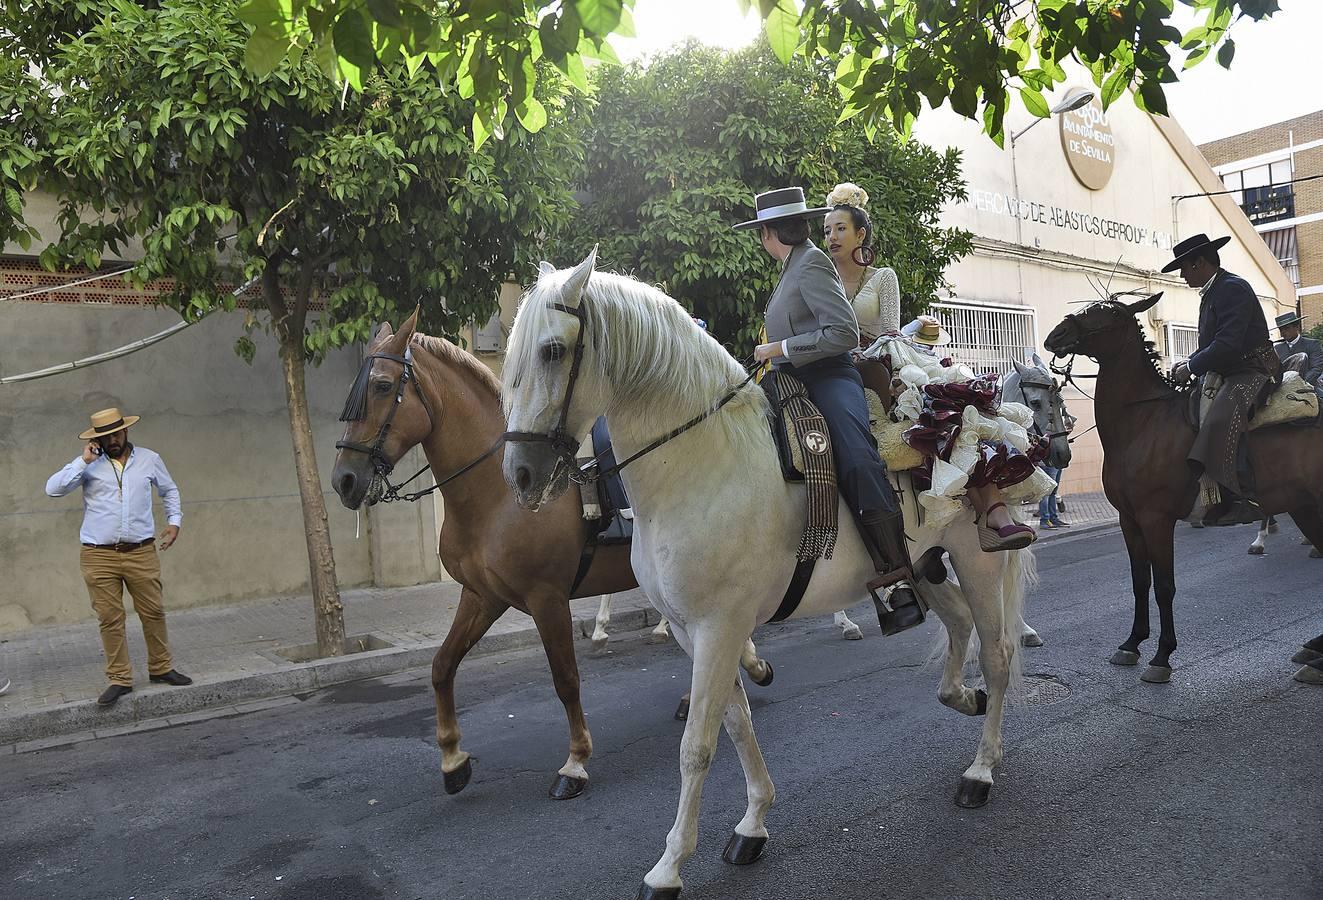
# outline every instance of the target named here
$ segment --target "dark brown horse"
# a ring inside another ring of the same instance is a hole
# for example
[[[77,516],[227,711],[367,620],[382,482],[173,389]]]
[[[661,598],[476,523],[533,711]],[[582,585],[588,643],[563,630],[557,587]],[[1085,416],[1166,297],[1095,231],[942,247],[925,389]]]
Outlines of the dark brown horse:
[[[1137,665],[1140,645],[1149,635],[1149,591],[1152,584],[1160,614],[1161,630],[1157,652],[1141,679],[1158,684],[1170,680],[1170,656],[1177,646],[1172,609],[1174,596],[1173,533],[1175,522],[1191,514],[1199,484],[1185,461],[1197,433],[1186,415],[1191,393],[1177,390],[1157,370],[1157,358],[1144,339],[1134,315],[1152,307],[1161,295],[1157,294],[1127,305],[1113,297],[1069,316],[1048,335],[1044,346],[1058,356],[1085,355],[1098,361],[1095,419],[1104,451],[1103,480],[1106,496],[1118,512],[1130,559],[1135,605],[1132,631],[1110,660],[1117,665]],[[1280,425],[1251,432],[1248,438],[1250,462],[1255,471],[1273,476],[1260,478],[1258,500],[1265,514],[1288,513],[1315,547],[1323,547],[1323,428]]]
[[[439,482],[479,459],[478,463],[440,488],[445,514],[438,550],[445,569],[463,586],[459,606],[448,635],[434,657],[432,672],[445,791],[453,794],[467,786],[473,769],[469,754],[459,748],[461,736],[455,713],[454,680],[460,661],[509,607],[532,616],[549,661],[556,692],[566,711],[570,733],[569,756],[550,789],[554,800],[580,795],[587,783],[585,764],[593,748],[582,708],[569,599],[629,590],[637,586],[630,564],[628,546],[597,547],[586,574],[572,592],[589,532],[577,491],[571,490],[536,514],[519,508],[501,475],[501,452],[482,456],[498,443],[505,429],[498,381],[479,360],[445,340],[415,333],[416,313],[395,333],[384,323],[368,348],[368,358],[346,406],[347,429],[331,480],[345,507],[355,509],[380,497],[383,474],[414,446],[421,443],[434,478]]]

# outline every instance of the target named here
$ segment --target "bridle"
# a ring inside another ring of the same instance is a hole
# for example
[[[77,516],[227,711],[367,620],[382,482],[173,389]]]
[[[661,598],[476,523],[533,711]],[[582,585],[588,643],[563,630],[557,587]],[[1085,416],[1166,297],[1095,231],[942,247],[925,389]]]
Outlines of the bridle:
[[[577,457],[579,443],[567,430],[566,426],[573,397],[582,362],[588,320],[583,310],[582,301],[576,308],[557,302],[547,304],[549,309],[571,314],[579,320],[579,328],[572,353],[573,357],[565,394],[556,424],[550,432],[507,431],[503,436],[502,441],[549,444],[559,460],[567,465],[570,472],[569,479],[582,487],[617,474],[632,462],[649,453],[712,416],[738,395],[739,391],[753,380],[763,366],[756,366],[747,377],[701,414],[661,436],[624,460],[604,470],[600,468],[600,460],[612,451],[608,448],[580,467]]]
[[[1033,386],[1047,389],[1049,394],[1049,406],[1054,405],[1053,398],[1062,404],[1062,414],[1064,430],[1057,432],[1046,433],[1039,427],[1036,416],[1032,426],[1035,434],[1044,439],[1050,441],[1058,437],[1068,436],[1073,429],[1073,423],[1065,421],[1068,416],[1064,408],[1064,402],[1061,398],[1061,386],[1053,379],[1049,379],[1046,383],[1039,380],[1026,381],[1023,375],[1019,375],[1017,386],[1026,407],[1033,408],[1024,388],[1026,383]]]

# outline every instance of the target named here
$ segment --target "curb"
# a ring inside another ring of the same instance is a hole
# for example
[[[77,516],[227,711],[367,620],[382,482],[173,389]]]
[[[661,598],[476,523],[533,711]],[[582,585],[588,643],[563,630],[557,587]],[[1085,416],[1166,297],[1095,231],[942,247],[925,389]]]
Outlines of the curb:
[[[1119,527],[1119,517],[1107,521],[1078,526],[1074,526],[1063,529],[1054,529],[1046,534],[1041,532],[1036,544],[1041,544],[1058,540],[1089,535]]]
[[[199,681],[186,690],[165,690],[131,694],[109,709],[101,709],[90,699],[0,717],[0,729],[3,733],[0,756],[27,752],[99,738],[151,730],[218,717],[246,713],[298,702],[294,695],[352,681],[389,675],[430,665],[439,643],[414,644],[297,664],[291,662],[283,670],[224,677],[214,681]],[[541,641],[531,618],[524,627],[486,636],[464,657],[468,659],[538,645]],[[620,611],[611,618],[613,636],[657,625],[660,615],[650,607]],[[576,644],[585,644],[595,628],[594,617],[579,617],[574,622]]]

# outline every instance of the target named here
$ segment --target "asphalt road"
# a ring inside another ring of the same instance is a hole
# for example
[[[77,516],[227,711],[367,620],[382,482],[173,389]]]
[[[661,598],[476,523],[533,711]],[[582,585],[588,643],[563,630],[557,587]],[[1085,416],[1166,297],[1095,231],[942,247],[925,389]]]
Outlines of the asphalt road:
[[[1290,654],[1323,628],[1323,561],[1310,560],[1288,525],[1261,559],[1245,556],[1251,529],[1178,530],[1178,647],[1172,684],[1153,686],[1104,661],[1128,630],[1131,603],[1122,541],[1115,533],[1054,542],[1039,552],[1042,583],[1031,598],[1030,619],[1048,643],[1026,655],[1032,697],[1008,713],[1006,754],[989,807],[967,812],[951,802],[957,778],[973,757],[979,724],[936,703],[937,670],[924,665],[936,626],[883,640],[865,608],[857,613],[867,639],[844,643],[826,620],[771,627],[757,635],[777,674],[772,687],[750,689],[756,728],[779,794],[768,821],[772,836],[763,859],[747,869],[723,865],[720,853],[744,806],[743,780],[725,737],[705,790],[700,845],[684,871],[687,898],[938,897],[1323,898],[1323,781],[1319,759],[1323,690],[1291,681]],[[0,893],[9,898],[306,898],[629,898],[661,852],[678,793],[676,700],[686,687],[687,662],[673,645],[653,646],[638,636],[614,639],[610,655],[583,659],[585,703],[596,742],[589,789],[577,800],[556,803],[545,795],[567,746],[564,720],[538,651],[477,658],[460,671],[459,689],[466,748],[477,756],[473,784],[453,798],[442,793],[426,671],[322,691],[279,709],[4,758],[0,772]]]

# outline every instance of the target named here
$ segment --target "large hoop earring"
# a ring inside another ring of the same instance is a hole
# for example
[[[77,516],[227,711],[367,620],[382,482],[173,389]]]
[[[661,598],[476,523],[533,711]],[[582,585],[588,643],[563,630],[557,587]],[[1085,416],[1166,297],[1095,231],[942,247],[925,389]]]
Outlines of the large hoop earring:
[[[865,268],[870,267],[876,259],[876,255],[872,248],[866,245],[860,245],[853,250],[851,254],[852,260],[858,265]]]

